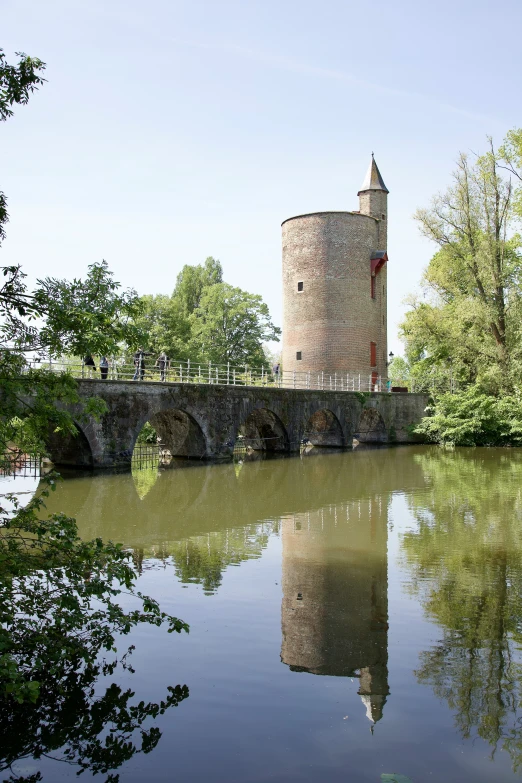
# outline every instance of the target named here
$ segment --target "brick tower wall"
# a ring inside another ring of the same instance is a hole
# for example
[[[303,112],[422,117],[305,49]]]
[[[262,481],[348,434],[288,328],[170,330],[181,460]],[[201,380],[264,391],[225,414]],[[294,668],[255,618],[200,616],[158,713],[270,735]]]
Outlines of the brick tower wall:
[[[324,371],[358,373],[366,379],[373,371],[385,378],[387,353],[386,296],[386,264],[377,274],[375,280],[375,299],[371,295],[371,251],[386,250],[386,228],[382,219],[354,212],[324,212],[290,218],[283,223],[283,371],[314,372]],[[371,342],[376,343],[376,366],[371,367]],[[301,360],[297,359],[297,352],[301,352]]]

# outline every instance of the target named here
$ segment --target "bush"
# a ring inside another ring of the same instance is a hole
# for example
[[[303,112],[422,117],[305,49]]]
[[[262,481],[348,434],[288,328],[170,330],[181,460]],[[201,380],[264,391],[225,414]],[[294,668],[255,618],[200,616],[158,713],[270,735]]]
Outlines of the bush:
[[[427,410],[430,415],[424,418],[414,431],[431,442],[464,446],[485,446],[522,445],[522,399],[519,393],[502,396],[496,396],[486,393],[479,385],[473,385],[462,391],[442,394]]]
[[[137,443],[142,444],[156,444],[158,435],[156,431],[152,425],[148,422],[146,422],[139,434],[137,439]]]

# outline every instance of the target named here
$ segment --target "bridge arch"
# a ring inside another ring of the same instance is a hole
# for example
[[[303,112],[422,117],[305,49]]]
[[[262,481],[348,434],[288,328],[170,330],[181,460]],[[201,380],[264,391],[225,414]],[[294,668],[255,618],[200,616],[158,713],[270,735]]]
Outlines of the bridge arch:
[[[152,412],[141,422],[135,433],[133,448],[145,423],[149,422],[156,431],[160,440],[160,445],[168,451],[173,457],[202,458],[207,456],[207,439],[202,426],[192,413],[180,408],[169,408]]]
[[[336,415],[329,409],[324,408],[316,411],[309,417],[305,425],[303,435],[303,439],[318,447],[341,448],[345,446],[345,439],[341,425]]]
[[[280,418],[270,409],[263,407],[252,410],[239,427],[236,445],[242,444],[256,451],[279,452],[288,452],[290,448],[288,433]]]
[[[76,434],[66,434],[49,431],[46,441],[46,445],[52,462],[57,465],[70,466],[85,468],[93,467],[94,463],[93,451],[87,434],[78,422],[74,421],[76,429]]]
[[[379,411],[373,407],[363,408],[354,432],[354,436],[360,443],[383,443],[387,441],[388,437],[387,429],[383,418]]]

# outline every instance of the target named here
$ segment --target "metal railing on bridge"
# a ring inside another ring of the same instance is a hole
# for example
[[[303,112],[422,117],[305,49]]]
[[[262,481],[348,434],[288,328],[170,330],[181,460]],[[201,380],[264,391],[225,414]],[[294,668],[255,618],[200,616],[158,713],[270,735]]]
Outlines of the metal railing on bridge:
[[[109,380],[123,380],[150,383],[181,383],[260,387],[264,386],[287,389],[364,392],[375,391],[407,391],[406,387],[394,388],[386,377],[374,373],[366,374],[323,370],[319,372],[275,371],[266,367],[252,368],[247,365],[235,366],[230,363],[221,364],[171,360],[163,367],[150,364],[145,357],[144,366],[124,363],[117,359],[110,359],[107,366],[92,365],[65,360],[52,360],[31,362],[30,366],[49,370],[55,372],[68,372],[76,378]]]

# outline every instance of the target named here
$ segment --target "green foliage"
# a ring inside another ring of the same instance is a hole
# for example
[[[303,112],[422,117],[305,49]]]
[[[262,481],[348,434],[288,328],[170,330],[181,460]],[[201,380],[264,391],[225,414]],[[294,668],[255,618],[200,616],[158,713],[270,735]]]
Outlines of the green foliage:
[[[156,601],[135,589],[136,572],[130,554],[111,542],[80,540],[74,520],[62,514],[44,515],[48,489],[23,507],[14,493],[0,498],[0,718],[3,727],[0,771],[11,770],[9,781],[35,783],[43,778],[40,772],[20,777],[14,768],[17,762],[54,753],[66,763],[79,766],[78,772],[108,773],[107,783],[117,783],[119,776],[110,773],[137,752],[149,753],[161,738],[158,728],[143,725],[188,696],[187,686],[170,688],[165,699],[158,703],[133,702],[134,693],[112,681],[102,694],[103,677],[110,677],[119,666],[132,672],[128,659],[132,647],[118,659],[116,641],[139,625],[167,626],[169,632],[189,631],[184,622],[161,611]],[[90,265],[87,279],[69,282],[47,278],[29,295],[20,267],[4,267],[0,293],[0,452],[3,470],[9,470],[25,453],[37,456],[44,452],[49,434],[76,434],[75,424],[64,406],[80,403],[76,383],[69,375],[29,369],[25,354],[59,356],[64,354],[111,353],[122,341],[131,345],[141,338],[133,321],[142,308],[134,292],[121,293],[105,263]],[[42,80],[43,62],[20,55],[19,66],[8,66],[0,49],[0,121],[12,115],[12,104],[24,104]],[[93,398],[84,405],[80,417],[100,416],[105,410],[103,401]],[[0,193],[0,242],[8,218],[5,197]],[[56,488],[56,477],[46,479],[51,490]]]
[[[402,357],[398,356],[394,356],[388,366],[388,377],[391,381],[393,386],[408,386],[410,378],[410,367],[408,361]]]
[[[161,294],[154,296],[148,295],[141,298],[142,310],[133,320],[135,325],[145,336],[143,342],[153,354],[159,355],[163,350],[170,358],[182,360],[194,358],[194,347],[191,343],[192,331],[190,316],[199,305],[204,291],[210,286],[222,282],[222,268],[220,262],[209,256],[203,265],[191,266],[185,265],[178,275],[176,285],[172,296]]]
[[[0,397],[2,401],[2,415],[0,419],[0,452],[5,460],[16,460],[21,452],[43,455],[47,452],[46,442],[51,433],[77,436],[77,429],[70,415],[57,404],[77,404],[81,401],[78,395],[76,381],[66,374],[60,375],[43,370],[30,370],[20,373],[20,357],[12,352],[5,352],[0,360]],[[92,398],[87,401],[77,417],[79,421],[86,421],[91,417],[98,417],[106,411],[106,404],[99,398]]]
[[[224,283],[218,283],[206,289],[202,295],[199,306],[191,316],[192,334],[192,341],[197,353],[202,359],[220,363],[247,364],[253,366],[261,366],[266,360],[262,345],[264,341],[278,340],[281,330],[272,323],[267,305],[262,300],[261,296],[249,293]]]
[[[185,265],[182,270],[178,275],[176,285],[174,292],[174,297],[179,304],[182,314],[187,318],[200,306],[202,297],[205,290],[212,286],[223,282],[223,270],[220,262],[212,257],[208,257],[203,265],[199,265],[195,266]]]
[[[209,256],[203,265],[184,266],[177,279],[176,286],[172,295],[146,296],[142,298],[143,311],[133,320],[137,328],[147,336],[145,342],[151,352],[157,355],[163,350],[172,359],[219,363],[231,362],[240,365],[259,366],[266,365],[268,361],[263,341],[279,340],[280,329],[272,323],[267,305],[263,302],[261,297],[223,283],[221,263]]]
[[[45,322],[39,333],[42,342],[52,356],[68,355],[83,356],[87,354],[114,354],[123,342],[131,347],[137,347],[144,336],[133,321],[141,313],[142,305],[135,291],[117,292],[121,285],[114,280],[106,261],[89,265],[87,278],[70,281],[47,278],[38,281],[39,286],[34,293],[35,305],[45,318]]]
[[[461,446],[522,445],[522,397],[518,394],[496,396],[486,393],[479,385],[473,385],[456,393],[446,393],[438,396],[436,402],[427,410],[430,414],[413,430],[416,434],[424,436],[428,441]]]
[[[499,456],[498,452],[428,450],[415,457],[424,474],[427,490],[410,496],[410,505],[417,522],[416,528],[404,534],[402,545],[403,556],[411,574],[411,591],[420,596],[428,617],[441,628],[441,639],[421,655],[420,666],[416,674],[420,682],[432,687],[437,697],[446,701],[454,714],[457,728],[465,740],[479,736],[491,745],[494,751],[501,748],[509,754],[516,771],[522,767],[522,735],[518,713],[522,697],[522,667],[520,663],[522,600],[522,528],[520,524],[520,486],[522,482],[522,460],[519,453],[511,451]]]
[[[522,375],[522,239],[515,229],[520,210],[520,186],[515,193],[512,180],[502,176],[506,169],[521,182],[522,130],[512,130],[498,151],[490,141],[489,151],[470,162],[466,155],[460,155],[451,187],[433,200],[431,207],[415,213],[422,232],[440,247],[424,272],[423,283],[429,296],[409,299],[411,307],[401,326],[412,381],[416,391],[426,391],[433,395],[435,402],[430,410],[431,418],[424,420],[415,432],[434,442],[461,445],[521,444],[522,413],[519,399]]]
[[[35,498],[23,509],[13,494],[0,501],[0,713],[5,730],[0,757],[0,769],[8,769],[18,760],[61,750],[65,760],[98,773],[115,769],[136,752],[149,752],[160,738],[156,727],[145,729],[142,724],[188,696],[187,688],[174,687],[159,704],[133,704],[131,690],[124,691],[113,682],[100,697],[101,678],[114,672],[119,661],[115,655],[110,662],[99,657],[105,652],[116,653],[116,638],[129,633],[137,624],[167,625],[170,631],[188,630],[183,622],[160,611],[156,602],[135,590],[135,572],[129,554],[116,545],[100,541],[84,542],[78,538],[75,522],[61,513],[44,518],[43,497]],[[76,382],[70,375],[28,369],[18,345],[46,346],[46,328],[29,330],[17,313],[24,315],[24,285],[20,276],[12,289],[12,309],[5,289],[0,303],[6,315],[2,336],[8,331],[14,347],[3,344],[0,356],[0,397],[3,405],[0,420],[0,452],[6,469],[25,454],[44,454],[49,434],[76,434],[74,422],[63,406],[80,403]],[[86,402],[78,417],[84,419],[100,416],[106,409],[102,400],[94,398]],[[61,334],[71,336],[70,344],[80,344],[82,319],[72,318]],[[101,318],[97,327],[102,333],[91,332],[91,339],[100,346],[107,337],[105,320]],[[132,597],[137,608],[125,612],[117,599],[125,594]],[[118,311],[112,310],[113,327],[108,339],[115,340],[125,331],[118,332]],[[119,663],[128,669],[126,653]],[[132,738],[135,732],[142,737],[137,745]],[[116,781],[118,777],[111,774],[106,780]],[[55,488],[55,478],[50,478],[50,487]],[[57,318],[61,308],[56,302]]]
[[[46,81],[41,75],[47,66],[40,59],[29,57],[23,53],[17,53],[19,60],[18,65],[11,65],[6,62],[4,51],[0,47],[0,122],[5,121],[13,115],[12,105],[23,105],[27,103],[32,92]],[[5,225],[8,221],[7,202],[4,194],[0,190],[0,245],[5,237]]]
[[[471,162],[464,154],[459,157],[451,188],[434,199],[430,208],[418,210],[416,217],[422,233],[437,244],[439,248],[426,269],[423,279],[426,295],[424,299],[414,298],[410,300],[411,308],[401,326],[406,343],[406,354],[413,371],[414,363],[428,358],[432,366],[446,370],[451,363],[454,379],[461,383],[480,382],[494,392],[513,389],[522,374],[522,334],[521,330],[522,296],[521,238],[515,231],[516,213],[511,182],[502,176],[505,162],[502,149],[498,152],[491,143],[488,152]]]
[[[522,218],[522,129],[513,129],[507,133],[503,144],[499,150],[501,159],[501,163],[515,179],[515,181],[518,185],[515,190],[514,197],[514,208],[519,218]]]
[[[36,89],[46,81],[41,75],[47,66],[38,58],[32,58],[21,52],[15,53],[19,59],[18,65],[10,65],[6,62],[4,51],[0,47],[0,121],[4,121],[13,115],[12,106],[16,104],[23,105],[27,104],[30,96]]]
[[[131,471],[134,484],[138,496],[142,501],[155,485],[160,477],[160,472],[159,468],[160,462],[159,456],[156,450],[155,454],[145,455],[144,460],[142,455],[136,457],[134,453],[131,465]]]
[[[142,310],[139,316],[134,319],[134,324],[145,336],[142,343],[156,357],[164,350],[169,357],[183,360],[189,359],[190,325],[188,319],[184,314],[180,303],[175,296],[158,295],[154,296],[147,295],[141,298]]]
[[[184,583],[201,584],[205,593],[209,595],[214,594],[222,582],[223,573],[230,564],[237,564],[243,561],[261,557],[276,523],[262,523],[238,529],[230,529],[224,532],[213,532],[204,536],[194,536],[182,542],[176,542],[170,545],[169,553],[175,566],[177,577]]]
[[[43,512],[48,489],[21,508],[14,494],[6,497],[14,506],[14,513],[0,512],[0,714],[4,728],[0,765],[0,770],[5,770],[21,759],[60,750],[65,761],[96,773],[115,769],[137,752],[150,752],[161,736],[156,728],[143,729],[142,724],[189,696],[186,686],[170,688],[167,697],[158,704],[132,703],[132,690],[123,691],[115,682],[110,684],[103,695],[98,695],[102,677],[112,675],[118,665],[131,670],[127,660],[132,648],[118,661],[116,654],[116,637],[128,635],[134,627],[143,623],[156,626],[167,625],[169,632],[188,631],[188,627],[180,620],[161,611],[156,601],[134,589],[136,574],[130,554],[117,545],[96,540],[81,541],[74,520],[58,513],[45,518]],[[133,596],[135,608],[123,609],[120,598],[124,595]],[[132,740],[135,731],[142,735],[139,747]],[[47,479],[50,489],[55,489],[56,479],[52,476]],[[111,660],[101,657],[102,653],[111,654]]]
[[[426,393],[436,397],[441,394],[448,392],[457,385],[453,375],[453,366],[449,361],[446,363],[441,363],[434,362],[430,356],[413,363],[410,370],[410,377],[408,386],[416,392],[421,393]]]
[[[158,435],[156,429],[149,423],[151,422],[146,422],[139,434],[136,442],[139,444],[156,444]]]
[[[124,312],[129,301],[127,297],[107,296],[101,303],[95,300],[91,284],[86,285],[93,295],[89,313],[80,312],[72,302],[73,296],[68,294],[78,288],[78,280],[68,286],[63,280],[52,293],[41,294],[40,288],[34,296],[27,293],[23,274],[17,266],[4,269],[5,282],[0,291],[0,397],[2,401],[2,415],[0,419],[0,453],[5,457],[11,455],[16,458],[20,451],[41,454],[46,453],[46,442],[50,433],[78,434],[71,416],[58,404],[76,404],[80,402],[76,382],[69,375],[52,373],[42,369],[30,369],[23,355],[27,350],[61,354],[66,346],[80,348],[88,343],[103,350],[129,336],[129,331],[118,305]],[[92,398],[86,402],[79,418],[85,420],[92,416],[100,415],[106,410],[102,399]],[[105,265],[98,265],[95,276],[99,281],[104,298],[106,293],[103,280],[110,289],[114,284]],[[87,338],[81,330],[88,323],[89,329]],[[37,319],[44,324],[40,327],[32,326]]]

